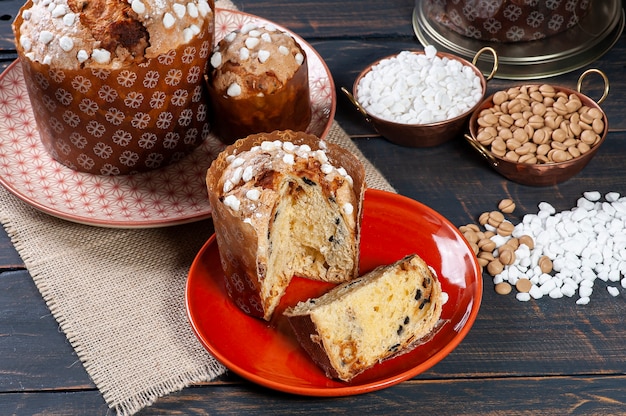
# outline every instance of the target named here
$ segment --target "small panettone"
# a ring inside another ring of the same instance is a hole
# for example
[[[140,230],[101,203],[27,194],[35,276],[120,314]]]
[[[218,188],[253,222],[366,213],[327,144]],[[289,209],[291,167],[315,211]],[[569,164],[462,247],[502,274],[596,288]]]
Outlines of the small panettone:
[[[94,174],[111,175],[129,174],[155,169],[177,161],[204,142],[210,131],[207,93],[204,78],[214,37],[214,0],[187,0],[181,3],[175,0],[29,0],[21,9],[13,24],[18,54],[42,143],[54,159],[73,169]]]
[[[337,286],[320,297],[300,303],[284,312],[294,330],[299,342],[311,357],[325,372],[328,377],[348,381],[381,361],[410,351],[434,330],[440,318],[443,303],[441,287],[437,277],[420,257],[413,254],[392,264],[380,267],[355,280]]]
[[[257,134],[237,141],[218,156],[207,172],[207,187],[222,265],[225,275],[227,292],[240,309],[253,316],[269,320],[293,277],[297,276],[320,281],[337,283],[351,280],[358,275],[360,226],[365,173],[361,162],[349,151],[308,134],[290,131],[278,131],[267,134]]]
[[[216,132],[225,143],[229,143],[252,134],[282,130],[306,131],[311,120],[312,114],[307,62],[305,52],[292,36],[270,25],[262,27],[250,24],[229,34],[218,43],[211,57],[211,70],[209,74],[209,91],[214,113],[216,117],[213,124]]]

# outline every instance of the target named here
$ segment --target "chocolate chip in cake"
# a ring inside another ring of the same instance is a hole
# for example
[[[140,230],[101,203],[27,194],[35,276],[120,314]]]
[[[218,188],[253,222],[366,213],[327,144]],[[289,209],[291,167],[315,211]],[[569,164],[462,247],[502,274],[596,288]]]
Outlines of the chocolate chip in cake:
[[[318,185],[314,181],[304,176],[303,175],[302,179],[304,183],[310,186],[313,186]]]

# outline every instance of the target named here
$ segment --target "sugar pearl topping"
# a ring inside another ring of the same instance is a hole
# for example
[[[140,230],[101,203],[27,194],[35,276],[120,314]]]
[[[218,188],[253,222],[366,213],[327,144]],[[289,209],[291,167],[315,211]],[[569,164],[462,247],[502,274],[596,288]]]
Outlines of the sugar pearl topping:
[[[404,50],[394,57],[384,59],[377,64],[362,78],[357,86],[357,100],[371,114],[390,121],[407,124],[428,124],[451,119],[466,113],[481,100],[483,94],[481,80],[469,66],[464,65],[459,61],[437,56],[434,46],[427,46],[421,55]]]
[[[285,82],[305,61],[305,56],[301,49],[290,35],[279,30],[273,25],[258,26],[254,24],[246,24],[241,29],[227,34],[216,47],[210,59],[211,66],[218,71],[229,71],[225,65],[228,61],[238,66],[245,65],[248,71],[255,75],[265,74],[268,66],[272,66],[272,72],[279,78],[281,82]],[[236,97],[248,88],[236,75],[227,76],[229,84],[222,87],[227,91],[227,96]]]
[[[265,172],[273,170],[280,171],[287,171],[298,163],[305,163],[311,159],[319,164],[324,175],[324,180],[330,183],[336,181],[353,186],[353,180],[343,167],[336,167],[329,161],[325,148],[325,142],[318,150],[314,150],[306,144],[298,145],[288,141],[266,141],[242,153],[229,155],[226,159],[228,165],[225,169],[222,178],[223,183],[222,188],[224,195],[223,202],[233,211],[246,211],[246,216],[258,210],[259,205],[262,201],[263,189],[255,185],[254,180]],[[346,215],[353,214],[355,207],[349,202],[344,202],[341,207]]]
[[[74,13],[67,4],[67,0],[34,0],[30,9],[22,11],[23,22],[20,27],[18,41],[27,57],[34,61],[54,63],[67,68],[74,68],[86,62],[116,66],[116,52],[99,49],[99,42],[94,40],[89,28],[84,27],[79,18],[80,13]],[[205,18],[212,10],[207,0],[185,0],[181,1],[167,0],[149,2],[144,0],[126,0],[137,17],[150,33],[150,47],[145,51],[146,55],[165,53],[180,44],[186,43],[199,34]]]

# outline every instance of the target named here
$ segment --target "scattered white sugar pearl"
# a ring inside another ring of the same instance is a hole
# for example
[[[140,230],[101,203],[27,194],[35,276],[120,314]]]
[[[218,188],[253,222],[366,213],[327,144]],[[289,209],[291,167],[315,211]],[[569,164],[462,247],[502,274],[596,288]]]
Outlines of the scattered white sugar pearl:
[[[168,12],[164,14],[163,19],[163,24],[166,29],[169,29],[173,27],[176,21],[175,17],[170,13]]]
[[[104,49],[94,49],[91,56],[94,61],[101,64],[105,64],[109,63],[111,59],[111,55],[109,51]]]
[[[76,17],[75,13],[68,13],[63,16],[63,24],[66,26],[70,27],[74,25]]]
[[[46,30],[42,30],[40,33],[39,38],[40,39],[38,39],[40,43],[47,44],[51,42],[54,38],[54,34],[51,32]]]
[[[435,57],[437,52],[436,48],[432,45],[427,45],[424,49],[425,54],[427,58],[431,59]]]
[[[136,13],[138,14],[142,14],[145,13],[146,9],[145,4],[140,0],[132,0],[131,5],[132,10]]]
[[[198,12],[199,10],[201,16],[204,17],[210,12],[211,12],[211,7],[208,3],[207,0],[199,0],[198,3]]]
[[[82,63],[89,59],[89,55],[87,51],[82,49],[78,51],[77,56],[76,56],[79,63]]]
[[[232,83],[228,88],[227,91],[227,95],[231,97],[235,97],[240,95],[242,91],[241,87],[236,83]]]
[[[187,12],[191,18],[197,18],[199,15],[198,7],[193,3],[192,2],[188,2],[186,8],[187,6]]]
[[[601,193],[597,191],[589,191],[583,193],[584,198],[585,198],[590,201],[594,202],[600,200],[601,196]]]
[[[247,198],[252,201],[258,201],[260,197],[261,193],[260,190],[256,189],[251,189],[246,192],[246,198]]]
[[[603,195],[598,191],[587,191],[578,200],[573,208],[557,212],[553,205],[545,201],[538,204],[538,213],[525,215],[519,223],[514,226],[512,237],[530,236],[534,242],[533,250],[522,243],[515,252],[516,260],[512,265],[505,266],[502,272],[494,278],[494,282],[507,282],[513,286],[517,278],[524,276],[534,283],[529,292],[532,298],[537,299],[547,295],[554,299],[579,296],[575,303],[582,305],[588,304],[596,286],[606,282],[605,288],[611,296],[617,296],[621,293],[616,283],[626,289],[626,197],[622,197],[616,192],[610,192]],[[539,265],[539,259],[545,256],[552,262],[552,272],[543,274]],[[511,238],[496,235],[490,239],[497,245],[494,253]]]
[[[240,32],[243,34],[247,34],[252,30],[256,29],[258,27],[253,23],[246,23],[241,27]]]
[[[605,195],[605,199],[609,202],[613,202],[617,201],[620,197],[620,194],[616,192],[610,192]]]
[[[258,58],[259,62],[264,63],[270,58],[270,52],[266,50],[259,50],[258,54]]]
[[[218,51],[219,52],[215,52],[211,57],[210,62],[211,63],[212,67],[217,68],[221,65],[222,61],[222,54]]]
[[[62,49],[66,52],[68,52],[72,50],[74,46],[74,42],[73,41],[70,37],[66,36],[62,36],[59,40],[59,44],[61,48]]]
[[[298,65],[302,65],[304,61],[304,55],[301,53],[297,53],[295,57],[296,62]]]
[[[290,153],[283,155],[283,162],[289,165],[293,165],[295,162],[295,158],[294,154]]]
[[[255,174],[255,170],[253,166],[246,166],[243,171],[242,174],[242,179],[244,182],[248,182],[253,179]]]
[[[295,145],[291,142],[287,141],[283,143],[282,148],[287,152],[293,152],[295,149]]]
[[[249,49],[245,47],[242,47],[239,51],[239,56],[240,60],[244,61],[248,59],[249,59],[250,53]]]
[[[253,37],[260,37],[261,33],[258,29],[253,29],[248,32],[248,36]]]
[[[64,5],[59,4],[55,6],[51,13],[51,15],[52,17],[57,18],[61,17],[65,15],[67,11]]]
[[[223,185],[223,192],[226,193],[230,191],[234,188],[234,185],[232,181],[228,180],[226,180]]]
[[[224,41],[225,40],[229,43],[231,42],[236,38],[237,34],[236,32],[232,32],[228,34],[224,37]]]
[[[26,36],[21,36],[20,39],[20,44],[26,53],[27,52],[31,51],[32,47],[32,43],[30,39]]]
[[[262,40],[268,43],[271,43],[272,41],[271,35],[268,33],[266,32],[262,34],[261,37]]]
[[[403,51],[393,57],[383,59],[375,65],[362,77],[357,86],[357,100],[371,114],[387,120],[404,124],[428,124],[454,118],[468,111],[483,98],[483,89],[480,77],[470,68],[453,59],[437,57],[434,46],[427,46],[423,54],[418,54],[408,51]]]
[[[289,48],[283,45],[280,45],[278,49],[279,53],[285,56],[289,54]]]
[[[516,294],[516,298],[518,301],[525,302],[529,301],[531,298],[530,294],[526,292],[519,292],[517,293]]]
[[[257,38],[253,37],[250,37],[245,40],[245,44],[248,49],[254,49],[260,42],[261,41]]]
[[[343,211],[348,215],[352,214],[354,210],[354,208],[352,204],[350,203],[345,203],[342,207]]]
[[[581,305],[587,305],[589,303],[590,299],[589,297],[580,297],[576,302],[576,304]]]
[[[185,16],[187,9],[185,5],[178,3],[174,3],[172,6],[172,8],[174,12],[179,19],[181,19]]]
[[[240,207],[240,202],[238,198],[236,196],[232,195],[228,195],[223,201],[225,205],[235,211],[238,211]]]
[[[184,42],[189,42],[196,35],[200,32],[200,28],[197,25],[193,24],[183,30],[183,38]]]

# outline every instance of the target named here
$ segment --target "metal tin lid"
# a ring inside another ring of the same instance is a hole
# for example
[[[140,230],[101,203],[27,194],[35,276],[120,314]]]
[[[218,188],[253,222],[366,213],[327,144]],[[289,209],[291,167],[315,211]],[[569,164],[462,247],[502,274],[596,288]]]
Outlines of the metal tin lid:
[[[620,0],[607,0],[596,7],[592,7],[586,17],[582,19],[578,25],[558,34],[539,40],[512,43],[490,42],[465,37],[429,19],[426,1],[417,1],[413,14],[413,26],[416,35],[422,45],[434,45],[439,51],[446,52],[470,59],[482,48],[488,46],[493,48],[497,51],[499,62],[496,78],[509,79],[538,79],[563,74],[580,68],[596,60],[608,51],[620,37],[624,28],[625,17]],[[493,64],[491,56],[487,55],[477,61],[478,68],[491,68]]]

